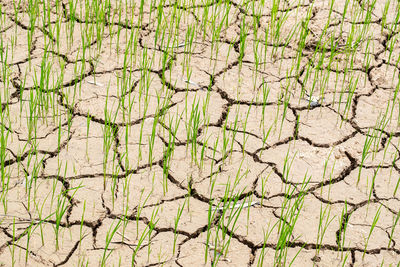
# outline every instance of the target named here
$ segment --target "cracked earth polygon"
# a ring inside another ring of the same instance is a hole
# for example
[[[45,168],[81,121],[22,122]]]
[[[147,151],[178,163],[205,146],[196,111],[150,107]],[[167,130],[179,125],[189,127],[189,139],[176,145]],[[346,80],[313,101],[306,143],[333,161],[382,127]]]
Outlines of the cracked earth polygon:
[[[0,7],[0,157],[0,266],[398,266],[400,262],[400,167],[399,163],[400,111],[399,99],[400,47],[400,2],[393,0],[323,0],[272,0],[171,0],[96,0],[0,0]]]

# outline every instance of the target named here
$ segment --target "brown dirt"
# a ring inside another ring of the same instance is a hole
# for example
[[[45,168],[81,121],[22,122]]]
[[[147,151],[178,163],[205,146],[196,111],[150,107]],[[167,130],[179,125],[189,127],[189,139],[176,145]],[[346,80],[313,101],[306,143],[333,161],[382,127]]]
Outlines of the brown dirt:
[[[254,52],[264,53],[263,39],[259,48],[252,33],[248,36],[242,62],[240,62],[240,24],[244,21],[252,30],[253,10],[243,10],[240,1],[232,0],[228,20],[211,52],[211,33],[198,33],[190,58],[190,83],[186,82],[188,57],[183,47],[176,48],[173,63],[162,69],[163,50],[154,42],[157,20],[145,11],[143,25],[137,28],[139,7],[124,9],[121,16],[134,19],[110,25],[122,28],[119,44],[108,26],[103,32],[101,46],[93,39],[84,61],[81,40],[85,25],[96,24],[84,17],[85,6],[76,8],[77,17],[71,17],[68,2],[63,0],[58,11],[53,6],[48,27],[53,27],[62,15],[59,49],[45,27],[37,27],[33,35],[33,46],[28,50],[29,16],[22,6],[17,23],[11,1],[0,1],[5,17],[0,29],[4,44],[3,54],[8,53],[6,83],[1,76],[0,95],[3,137],[7,132],[6,143],[1,148],[3,156],[0,215],[0,266],[130,266],[135,253],[134,266],[209,266],[219,257],[218,266],[262,266],[286,266],[293,260],[293,266],[393,266],[400,263],[400,226],[394,227],[400,208],[399,126],[400,107],[397,93],[400,69],[396,61],[400,56],[399,33],[389,31],[400,7],[391,1],[385,25],[382,16],[386,1],[376,1],[368,31],[370,64],[365,64],[367,37],[353,52],[353,65],[351,70],[346,53],[332,55],[333,64],[328,67],[326,59],[317,69],[318,58],[330,58],[332,51],[314,52],[329,13],[328,1],[284,1],[288,19],[281,27],[280,40],[286,39],[311,8],[312,16],[308,26],[309,32],[297,75],[288,75],[295,68],[293,61],[298,52],[298,40],[291,39],[287,46],[268,44],[263,65],[254,56]],[[365,20],[352,17],[351,12],[343,16],[343,1],[336,1],[327,33],[337,36],[337,43],[343,48],[353,26],[361,30]],[[239,201],[262,203],[245,208],[238,216],[218,211],[212,221],[208,222],[210,204],[226,199],[227,193],[237,194]],[[184,40],[189,24],[200,23],[206,9],[201,1],[193,1],[193,7],[179,9],[184,15],[177,35],[179,40]],[[280,249],[281,224],[290,226],[283,215],[291,210],[285,204],[297,205],[298,218],[287,238],[286,249]],[[35,98],[48,97],[53,101],[45,112],[34,114],[38,118],[35,129],[30,129],[30,105]],[[136,31],[138,40],[137,61],[124,70],[124,51],[132,49],[126,41]],[[48,49],[49,85],[40,91],[36,87],[45,49]],[[258,30],[263,33],[271,19],[271,1],[266,1]],[[194,139],[189,123],[198,103],[199,123]],[[389,101],[393,103],[393,110],[385,125],[379,124]],[[65,33],[71,20],[76,23],[72,42]],[[148,74],[143,74],[142,57],[153,61]],[[311,107],[304,90],[319,98],[319,104]],[[176,142],[171,159],[167,162],[168,144],[171,138]],[[120,83],[125,71],[131,78],[123,91]],[[364,143],[372,138],[371,149],[363,159]],[[361,1],[349,1],[353,9],[366,8]],[[163,10],[168,21],[174,5],[168,5]],[[184,208],[175,232],[175,222],[178,210]],[[262,99],[265,86],[270,90],[265,104]],[[322,238],[319,226],[321,217],[326,229]],[[227,4],[210,3],[220,12]],[[349,90],[357,78],[358,82],[351,98]],[[141,236],[145,232],[142,247],[136,249]],[[176,133],[172,134],[176,120],[180,122]],[[145,93],[143,79],[151,84]],[[376,214],[381,215],[370,233]],[[337,29],[342,23],[343,31],[341,37]],[[65,209],[57,222],[60,207]],[[393,53],[389,54],[392,39]],[[276,260],[281,255],[283,263]]]

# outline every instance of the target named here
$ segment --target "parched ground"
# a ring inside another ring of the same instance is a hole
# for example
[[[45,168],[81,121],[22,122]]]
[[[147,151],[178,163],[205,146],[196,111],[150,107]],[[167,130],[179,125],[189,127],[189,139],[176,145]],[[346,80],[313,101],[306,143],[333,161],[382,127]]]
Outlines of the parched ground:
[[[399,112],[400,11],[398,1],[307,1],[238,1],[234,0],[152,1],[49,1],[2,1],[0,5],[1,58],[0,97],[1,162],[0,207],[0,266],[350,266],[397,266],[400,262],[400,217]]]

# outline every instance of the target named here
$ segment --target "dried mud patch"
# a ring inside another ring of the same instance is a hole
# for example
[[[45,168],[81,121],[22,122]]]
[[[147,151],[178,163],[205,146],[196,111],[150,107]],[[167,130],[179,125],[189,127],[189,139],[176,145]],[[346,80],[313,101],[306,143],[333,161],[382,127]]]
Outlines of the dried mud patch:
[[[399,79],[399,3],[395,1],[216,1],[138,1],[20,1],[16,3],[0,1],[0,266],[256,266],[383,266],[399,264],[400,220],[400,176],[399,153],[400,132]]]

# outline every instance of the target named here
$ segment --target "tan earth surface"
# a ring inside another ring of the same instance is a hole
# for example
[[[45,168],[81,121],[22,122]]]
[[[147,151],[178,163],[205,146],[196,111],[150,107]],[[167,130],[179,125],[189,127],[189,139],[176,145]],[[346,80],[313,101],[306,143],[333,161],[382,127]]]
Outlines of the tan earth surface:
[[[400,3],[395,0],[297,0],[178,0],[174,1],[98,0],[0,0],[0,74],[0,156],[0,266],[362,266],[400,266],[400,169],[399,156],[400,128],[399,81],[400,41]]]

